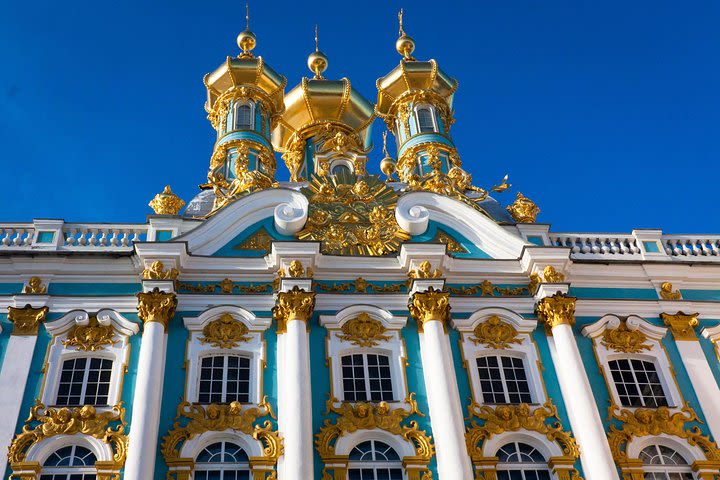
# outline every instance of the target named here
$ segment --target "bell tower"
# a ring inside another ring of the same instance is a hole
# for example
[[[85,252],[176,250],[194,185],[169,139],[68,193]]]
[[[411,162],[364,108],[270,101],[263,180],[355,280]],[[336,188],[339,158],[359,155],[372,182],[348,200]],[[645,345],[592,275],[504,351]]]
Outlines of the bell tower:
[[[237,43],[242,52],[236,57],[228,57],[222,65],[204,77],[204,83],[207,89],[207,100],[205,106],[210,122],[218,135],[211,158],[206,187],[214,189],[215,197],[211,214],[246,193],[276,186],[275,178],[276,164],[273,147],[270,138],[284,110],[283,99],[287,80],[266,64],[262,57],[256,57],[252,52],[257,43],[255,35],[249,30],[249,20],[246,13],[246,29],[238,35]]]

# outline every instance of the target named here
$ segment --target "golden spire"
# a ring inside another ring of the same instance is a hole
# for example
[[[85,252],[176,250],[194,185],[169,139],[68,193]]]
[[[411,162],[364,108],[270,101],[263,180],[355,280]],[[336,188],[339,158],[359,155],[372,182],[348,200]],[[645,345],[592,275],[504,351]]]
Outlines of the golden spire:
[[[315,24],[315,51],[309,55],[307,63],[309,69],[315,74],[314,79],[320,80],[325,78],[321,75],[328,68],[328,59],[326,55],[319,50],[318,24]]]
[[[246,3],[246,29],[238,35],[237,40],[237,45],[241,48],[242,52],[239,56],[239,58],[252,58],[255,56],[250,52],[256,47],[256,36],[250,31],[249,26],[249,5],[250,4]]]
[[[405,61],[413,61],[416,59],[411,56],[415,48],[415,44],[413,39],[405,33],[403,24],[404,10],[401,8],[398,14],[399,30],[399,37],[396,43],[396,50],[403,56]]]

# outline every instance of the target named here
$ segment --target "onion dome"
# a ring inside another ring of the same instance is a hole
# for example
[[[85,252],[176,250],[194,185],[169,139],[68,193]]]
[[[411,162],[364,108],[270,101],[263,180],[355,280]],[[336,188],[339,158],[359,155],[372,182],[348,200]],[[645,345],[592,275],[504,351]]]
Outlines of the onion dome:
[[[279,122],[272,135],[273,144],[277,151],[284,152],[283,158],[290,172],[290,181],[300,181],[308,177],[310,173],[329,174],[334,164],[331,158],[346,155],[345,166],[354,168],[356,174],[364,170],[366,160],[357,160],[366,154],[370,141],[370,127],[375,117],[373,105],[355,89],[347,78],[336,80],[325,79],[322,75],[328,66],[328,57],[318,50],[316,29],[316,47],[308,59],[308,67],[314,74],[314,79],[302,78],[301,83],[285,94],[284,111]]]

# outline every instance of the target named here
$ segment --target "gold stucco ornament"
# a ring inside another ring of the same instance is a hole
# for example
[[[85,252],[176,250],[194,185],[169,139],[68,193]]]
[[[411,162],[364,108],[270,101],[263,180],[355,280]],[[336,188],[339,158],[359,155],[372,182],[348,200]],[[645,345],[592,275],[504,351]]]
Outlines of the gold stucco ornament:
[[[536,310],[539,317],[549,328],[553,328],[559,325],[569,325],[571,326],[575,324],[575,308],[576,298],[564,294],[558,293],[552,296],[543,298],[537,305]]]
[[[142,274],[142,278],[146,280],[167,280],[169,279],[173,280],[177,279],[179,273],[177,269],[173,268],[165,269],[164,265],[162,261],[154,261],[147,267],[143,270]]]
[[[169,185],[166,185],[163,191],[155,196],[149,204],[156,214],[163,215],[177,215],[181,209],[185,204],[185,202],[173,193]]]
[[[647,337],[640,329],[630,330],[627,326],[627,321],[623,320],[617,328],[604,330],[601,344],[612,350],[625,353],[638,353],[652,349],[651,345],[647,344]]]
[[[297,235],[301,241],[322,241],[321,250],[324,254],[337,255],[358,255],[381,256],[397,252],[402,242],[410,239],[410,235],[399,227],[395,218],[394,211],[399,195],[376,176],[365,175],[361,176],[343,174],[328,176],[316,176],[306,189],[301,190],[308,198],[310,203],[307,224]]]
[[[42,279],[36,276],[32,276],[28,281],[28,283],[23,289],[23,294],[43,294],[47,293],[47,286],[42,283]]]
[[[543,278],[545,283],[561,283],[565,281],[565,275],[559,272],[553,267],[553,266],[549,265],[544,268],[543,273]]]
[[[433,270],[432,265],[429,261],[422,261],[417,268],[408,272],[408,279],[421,279],[438,278],[442,278],[443,274],[441,270],[436,268]]]
[[[522,340],[518,336],[518,332],[511,324],[504,322],[497,316],[493,315],[478,325],[474,330],[473,335],[469,340],[476,345],[481,344],[493,349],[506,349],[511,347],[511,344],[521,344]]]
[[[124,433],[126,423],[124,417],[125,410],[122,404],[114,406],[108,411],[98,412],[94,406],[88,405],[79,407],[57,408],[47,408],[39,402],[32,409],[21,434],[16,435],[9,449],[8,458],[11,465],[24,461],[27,453],[31,446],[45,439],[59,435],[87,435],[98,439],[111,446],[113,453],[113,469],[119,470],[125,462],[128,444],[128,438]]]
[[[342,333],[335,334],[340,340],[347,341],[360,347],[372,347],[377,345],[382,341],[386,341],[391,339],[391,335],[384,335],[387,330],[381,322],[372,318],[367,313],[363,312],[351,319],[342,325]]]
[[[203,329],[203,336],[198,339],[202,344],[209,344],[217,348],[223,348],[228,349],[237,347],[242,342],[248,342],[251,338],[248,334],[249,330],[247,326],[240,321],[235,319],[228,313],[224,313],[219,318],[208,323]]]
[[[694,328],[699,325],[698,313],[688,314],[681,312],[677,312],[676,314],[660,313],[664,323],[671,331],[676,341],[696,341],[697,339]]]
[[[340,402],[335,398],[330,398],[327,402],[325,415],[332,413],[338,416],[332,420],[326,419],[316,438],[315,444],[318,452],[323,461],[328,464],[336,464],[334,460],[338,459],[335,449],[338,439],[343,436],[361,430],[369,430],[378,429],[401,437],[406,441],[411,443],[415,451],[415,456],[402,459],[408,470],[408,478],[420,480],[420,475],[427,470],[427,466],[435,452],[431,437],[427,435],[425,431],[420,430],[417,421],[403,422],[412,415],[425,416],[419,412],[412,392],[405,401],[407,408],[393,408],[386,402],[373,403],[361,402],[354,403]],[[338,468],[346,468],[338,466],[334,467],[329,465],[325,468],[335,468],[335,478],[346,478],[338,475]]]
[[[431,286],[424,292],[417,292],[413,294],[408,305],[409,312],[413,318],[417,323],[419,332],[424,332],[424,323],[436,320],[441,322],[445,329],[450,318],[450,312],[449,293],[436,289]]]
[[[660,290],[660,297],[664,300],[678,300],[682,299],[682,293],[678,290],[673,290],[673,285],[669,282],[662,282]]]
[[[167,332],[170,319],[173,317],[177,306],[177,296],[173,293],[167,293],[156,287],[150,292],[137,293],[138,301],[138,315],[145,325],[149,323],[161,323]]]
[[[102,325],[98,322],[97,317],[94,315],[89,317],[89,321],[87,325],[76,325],[72,327],[68,334],[66,339],[61,342],[65,347],[73,347],[83,351],[91,351],[104,350],[106,346],[115,345],[119,340],[114,340],[115,332],[112,325]]]
[[[262,444],[262,458],[266,459],[271,465],[275,465],[279,456],[283,454],[283,446],[282,439],[277,431],[273,429],[271,421],[267,420],[260,425],[255,423],[258,418],[268,416],[272,419],[276,419],[271,406],[265,397],[258,405],[243,409],[243,405],[239,401],[234,401],[228,404],[213,404],[206,406],[184,402],[180,403],[177,409],[176,421],[170,431],[162,438],[161,451],[167,463],[171,468],[191,459],[184,459],[180,457],[183,444],[188,441],[206,432],[221,432],[229,429],[250,435]],[[253,478],[265,479],[265,475]]]
[[[305,322],[309,330],[309,321],[315,306],[315,293],[305,291],[297,286],[294,286],[290,291],[278,293],[277,304],[272,310],[273,317],[278,323],[277,329],[278,333],[285,333],[287,330],[287,323],[292,320],[297,320]]]
[[[22,308],[8,307],[8,319],[13,325],[12,335],[19,336],[30,336],[38,334],[39,325],[45,320],[47,312],[49,311],[49,307],[34,308],[29,304]]]
[[[534,223],[538,214],[540,211],[539,207],[531,200],[523,195],[522,193],[518,192],[515,201],[505,209],[507,210],[515,221],[521,223]]]

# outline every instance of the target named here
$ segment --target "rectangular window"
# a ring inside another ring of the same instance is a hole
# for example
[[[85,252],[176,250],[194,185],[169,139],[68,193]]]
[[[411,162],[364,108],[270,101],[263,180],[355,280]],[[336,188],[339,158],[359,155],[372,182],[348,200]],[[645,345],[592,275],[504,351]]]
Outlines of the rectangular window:
[[[370,354],[354,354],[341,357],[344,400],[349,402],[366,401],[393,401],[393,393],[389,359],[386,355]]]
[[[655,408],[669,405],[654,363],[637,359],[621,359],[609,361],[610,370],[622,407],[644,407]]]
[[[107,359],[93,358],[74,358],[63,362],[56,403],[59,406],[70,406],[89,405],[98,406],[107,405],[113,362]]]
[[[477,366],[480,379],[481,390],[483,397],[483,403],[498,404],[508,404],[531,403],[532,399],[522,358],[503,356],[485,356],[477,358]]]
[[[199,391],[198,401],[203,404],[220,403],[228,403],[237,401],[246,403],[250,401],[250,358],[231,355],[216,355],[202,358],[201,363]]]

